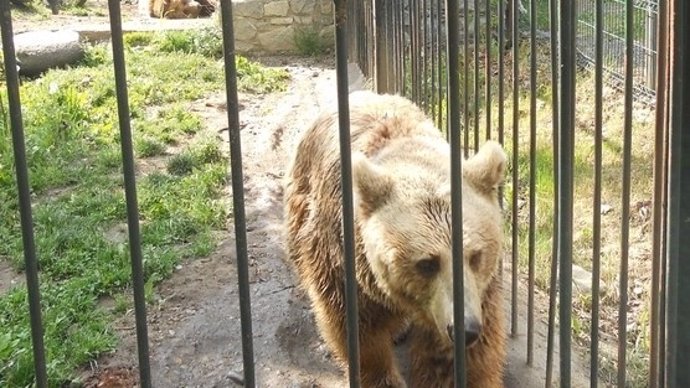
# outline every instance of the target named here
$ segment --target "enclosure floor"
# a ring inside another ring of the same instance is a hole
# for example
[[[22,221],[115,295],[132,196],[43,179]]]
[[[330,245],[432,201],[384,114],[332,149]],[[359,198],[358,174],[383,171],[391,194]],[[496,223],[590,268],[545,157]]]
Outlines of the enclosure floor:
[[[288,91],[266,96],[240,95],[246,207],[250,264],[251,295],[257,387],[346,387],[345,379],[331,361],[315,329],[313,318],[303,294],[294,288],[294,278],[284,261],[281,241],[282,205],[281,179],[286,167],[286,151],[294,147],[297,136],[323,107],[336,102],[335,72],[332,63],[300,59],[269,59],[268,63],[288,65],[293,79]],[[242,386],[235,381],[242,373],[242,360],[234,236],[231,229],[213,254],[208,257],[185,263],[171,278],[163,283],[156,293],[157,303],[149,308],[149,325],[152,377],[157,387],[229,387]],[[510,355],[506,388],[543,387],[546,341],[546,325],[537,324],[534,366],[526,366],[526,296],[524,288],[520,292],[520,312],[519,335],[510,341]],[[136,366],[136,340],[132,314],[121,319],[116,325],[122,339],[120,349],[99,361],[98,368],[83,371],[86,375],[120,367]],[[227,127],[227,114],[224,108],[224,93],[194,104],[193,108],[203,116],[210,128],[220,130]],[[581,370],[574,369],[573,376],[586,376]],[[540,301],[539,311],[546,311],[548,306]],[[506,293],[506,311],[509,317],[508,293]],[[226,142],[228,131],[221,131]]]

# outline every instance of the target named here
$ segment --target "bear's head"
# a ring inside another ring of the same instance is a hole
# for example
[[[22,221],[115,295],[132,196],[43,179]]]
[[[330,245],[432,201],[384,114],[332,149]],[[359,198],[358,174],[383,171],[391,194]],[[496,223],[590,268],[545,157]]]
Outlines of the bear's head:
[[[370,159],[358,152],[352,155],[355,214],[361,232],[363,248],[378,287],[396,307],[406,312],[418,323],[437,330],[446,345],[452,346],[454,325],[451,235],[451,204],[450,163],[448,145],[439,140],[408,140]],[[503,242],[503,222],[496,188],[503,182],[506,160],[505,152],[497,142],[488,141],[476,154],[463,162],[462,207],[463,211],[464,317],[466,344],[471,344],[478,338],[482,328],[482,303],[485,292],[498,272],[501,261]]]

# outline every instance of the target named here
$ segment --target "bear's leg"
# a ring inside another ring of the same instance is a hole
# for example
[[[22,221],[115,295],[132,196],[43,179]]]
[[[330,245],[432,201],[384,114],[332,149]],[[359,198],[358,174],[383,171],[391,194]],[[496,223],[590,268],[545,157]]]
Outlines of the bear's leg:
[[[385,323],[378,322],[377,328],[373,328],[368,325],[360,325],[359,329],[360,363],[361,387],[366,388],[403,388],[407,387],[398,369],[394,353],[392,337],[393,333]],[[337,360],[347,367],[348,363],[347,340],[344,311],[332,308],[325,304],[317,301],[314,306],[314,310],[317,324],[322,335],[328,346]]]
[[[491,388],[503,388],[504,351],[502,353],[501,339],[501,332],[497,332],[493,337],[493,343],[489,336],[483,335],[478,342],[467,350],[466,363],[468,373],[467,378],[468,388],[482,387]]]
[[[411,388],[431,387],[448,388],[453,386],[454,381],[453,348],[446,351],[439,351],[442,347],[431,332],[415,329],[412,333],[412,341],[410,349],[411,361]],[[483,335],[477,343],[466,350],[465,357],[467,388],[503,388],[503,366],[504,354],[500,345],[489,341],[487,337]],[[498,342],[502,340],[500,331],[496,335]]]
[[[451,353],[442,351],[443,347],[438,344],[437,338],[431,333],[423,329],[413,327],[410,336],[411,342],[409,352],[410,356],[411,380],[410,388],[451,388],[453,384],[453,361]]]
[[[407,386],[402,377],[398,369],[394,352],[394,348],[390,331],[383,331],[373,332],[369,330],[366,332],[360,332],[360,358],[362,385],[363,387],[390,388],[406,388]]]

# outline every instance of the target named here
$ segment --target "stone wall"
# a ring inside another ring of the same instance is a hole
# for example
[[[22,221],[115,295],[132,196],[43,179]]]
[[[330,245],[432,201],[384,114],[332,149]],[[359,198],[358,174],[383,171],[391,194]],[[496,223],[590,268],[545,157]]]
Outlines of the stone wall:
[[[334,6],[332,0],[242,0],[233,2],[233,19],[235,34],[235,46],[238,53],[285,53],[296,52],[295,37],[295,32],[308,31],[307,33],[317,35],[327,43],[333,42],[334,36],[334,27],[333,18]]]

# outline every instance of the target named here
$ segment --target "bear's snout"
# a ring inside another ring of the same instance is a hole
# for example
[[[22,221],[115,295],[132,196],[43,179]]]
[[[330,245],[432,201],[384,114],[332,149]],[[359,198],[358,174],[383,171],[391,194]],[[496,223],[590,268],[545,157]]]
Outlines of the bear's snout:
[[[479,338],[482,328],[480,323],[476,319],[469,317],[465,317],[464,323],[465,333],[465,346],[468,347],[474,344]],[[447,325],[447,332],[451,342],[454,342],[454,325]]]

